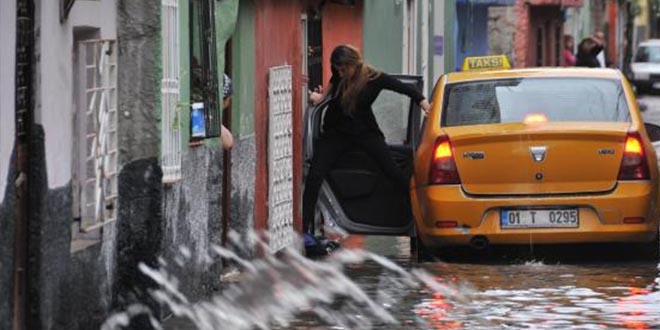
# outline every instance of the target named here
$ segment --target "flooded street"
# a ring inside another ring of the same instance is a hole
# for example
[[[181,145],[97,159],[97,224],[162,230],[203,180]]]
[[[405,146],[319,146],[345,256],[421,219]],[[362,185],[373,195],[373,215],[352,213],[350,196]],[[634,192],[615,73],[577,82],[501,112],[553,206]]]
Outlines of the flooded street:
[[[435,260],[419,263],[410,257],[407,238],[378,237],[365,237],[355,236],[345,242],[350,246],[359,246],[368,251],[383,255],[411,274],[421,268],[447,290],[432,290],[427,286],[407,285],[396,272],[372,260],[346,265],[344,272],[362,291],[385,309],[395,319],[391,321],[373,315],[359,303],[342,298],[350,289],[339,294],[333,302],[320,304],[326,312],[330,310],[346,317],[330,322],[314,307],[293,313],[294,317],[283,325],[271,325],[273,329],[538,329],[660,329],[660,270],[657,262],[640,260],[612,249],[576,251],[570,259],[562,258],[570,249],[542,255],[542,260],[527,256],[508,257],[498,251],[497,258],[486,260],[481,256],[450,261]],[[193,330],[198,328],[183,320],[174,318],[165,322],[165,329]],[[319,283],[317,289],[323,290],[324,283]],[[326,283],[336,283],[333,279]]]
[[[386,251],[397,245],[399,249],[399,256],[389,256],[407,270],[419,267],[434,275],[440,283],[450,283],[457,288],[456,297],[433,294],[423,289],[397,293],[400,302],[389,310],[397,318],[399,325],[377,325],[377,329],[518,329],[522,328],[537,329],[660,329],[660,273],[657,262],[643,261],[627,261],[619,256],[612,258],[596,258],[575,263],[564,264],[554,259],[550,262],[523,259],[503,260],[493,263],[448,263],[436,261],[417,264],[406,256],[407,239],[371,238],[365,241],[366,249]],[[350,275],[368,294],[376,296],[379,291],[387,290],[386,274],[376,264],[366,263],[347,270]],[[299,323],[288,329],[334,329],[309,321]],[[595,257],[589,254],[584,257]]]
[[[185,317],[173,317],[165,321],[163,327],[168,330],[188,330],[235,329],[227,326],[225,314],[236,314],[241,322],[235,323],[246,329],[286,329],[309,330],[332,329],[619,329],[660,329],[660,265],[657,260],[641,258],[633,249],[615,245],[550,247],[545,249],[525,247],[484,252],[462,251],[467,252],[420,262],[410,255],[409,239],[404,237],[350,236],[342,242],[345,250],[365,251],[393,262],[394,267],[381,260],[367,257],[352,263],[348,257],[335,272],[325,273],[328,265],[338,265],[329,260],[282,266],[267,266],[266,274],[276,274],[274,282],[261,286],[267,279],[255,280],[261,291],[249,282],[238,291],[241,297],[246,295],[259,301],[244,305],[245,299],[226,295],[213,298],[202,314],[195,308],[201,304],[189,304],[189,308],[197,318],[195,325]],[[639,100],[649,108],[643,113],[646,121],[660,125],[660,98],[656,95],[642,95]],[[219,306],[232,306],[236,311],[218,310]],[[303,265],[293,275],[284,269],[296,269],[296,265]],[[242,274],[237,276],[236,282],[244,281]],[[205,323],[205,317],[216,321]],[[307,285],[298,285],[301,278]]]

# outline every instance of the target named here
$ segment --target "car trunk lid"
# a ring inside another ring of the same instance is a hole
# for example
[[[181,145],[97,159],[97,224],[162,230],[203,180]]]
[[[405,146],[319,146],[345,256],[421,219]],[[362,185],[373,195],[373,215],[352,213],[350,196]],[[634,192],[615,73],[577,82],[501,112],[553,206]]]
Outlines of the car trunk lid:
[[[517,123],[455,127],[445,128],[453,147],[457,167],[464,191],[470,194],[489,195],[521,195],[593,193],[609,191],[615,187],[620,167],[626,136],[631,123],[589,123],[547,122],[531,124]]]

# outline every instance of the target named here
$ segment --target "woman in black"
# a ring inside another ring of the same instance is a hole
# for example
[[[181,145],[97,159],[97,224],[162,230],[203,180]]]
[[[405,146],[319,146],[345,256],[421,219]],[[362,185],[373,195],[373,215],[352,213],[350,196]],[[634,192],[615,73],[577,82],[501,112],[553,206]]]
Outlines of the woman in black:
[[[303,232],[307,238],[314,235],[312,231],[316,204],[320,188],[324,178],[341,154],[350,147],[357,146],[378,162],[386,174],[395,181],[400,188],[407,191],[409,187],[409,180],[393,161],[381,131],[377,123],[371,106],[381,90],[386,89],[407,95],[427,113],[431,106],[423,95],[414,88],[383,72],[378,71],[363,63],[359,52],[351,46],[341,45],[332,50],[331,59],[332,78],[323,95],[314,92],[310,93],[310,100],[316,104],[328,95],[332,96],[323,124],[323,135],[315,146],[310,169],[306,179],[303,200]]]

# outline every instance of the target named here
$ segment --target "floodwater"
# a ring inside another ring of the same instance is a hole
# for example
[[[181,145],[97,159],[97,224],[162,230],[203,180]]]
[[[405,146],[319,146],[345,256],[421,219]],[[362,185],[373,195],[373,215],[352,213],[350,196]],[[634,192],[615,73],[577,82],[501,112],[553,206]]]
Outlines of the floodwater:
[[[243,265],[243,271],[235,274],[221,294],[203,302],[188,302],[171,287],[163,290],[164,301],[180,316],[166,320],[162,325],[166,330],[255,329],[555,329],[660,329],[660,267],[656,260],[638,260],[632,251],[621,252],[615,247],[596,247],[585,252],[575,247],[563,247],[555,253],[535,252],[516,253],[497,251],[495,255],[468,254],[474,257],[419,262],[410,256],[407,238],[373,237],[356,236],[345,241],[345,251],[323,261],[310,261],[293,252],[277,259],[250,261]],[[166,276],[154,272],[150,276],[160,279],[167,286]]]
[[[408,240],[403,238],[374,238],[364,239],[364,248],[383,252],[404,269],[410,270],[418,267],[433,275],[438,282],[448,284],[451,288],[450,293],[435,293],[423,288],[411,289],[397,293],[398,303],[388,308],[399,323],[393,325],[381,324],[373,328],[382,329],[660,329],[660,265],[654,260],[640,260],[622,251],[611,250],[606,247],[590,247],[581,251],[576,246],[574,251],[561,250],[555,253],[544,251],[535,257],[528,252],[510,257],[499,255],[495,258],[479,256],[474,258],[454,259],[450,262],[440,260],[418,263],[411,259],[407,252]],[[370,295],[377,295],[379,291],[387,290],[386,276],[377,264],[369,262],[347,269],[349,276]],[[285,329],[338,329],[308,319]]]

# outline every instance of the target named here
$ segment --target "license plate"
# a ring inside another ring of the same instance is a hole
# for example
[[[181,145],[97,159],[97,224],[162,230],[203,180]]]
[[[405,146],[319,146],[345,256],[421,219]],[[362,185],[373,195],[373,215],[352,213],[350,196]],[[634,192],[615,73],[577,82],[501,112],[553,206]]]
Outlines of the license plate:
[[[569,209],[536,210],[523,210],[507,209],[501,210],[501,228],[505,229],[516,228],[575,228],[579,227],[579,213],[577,208],[567,208]]]

